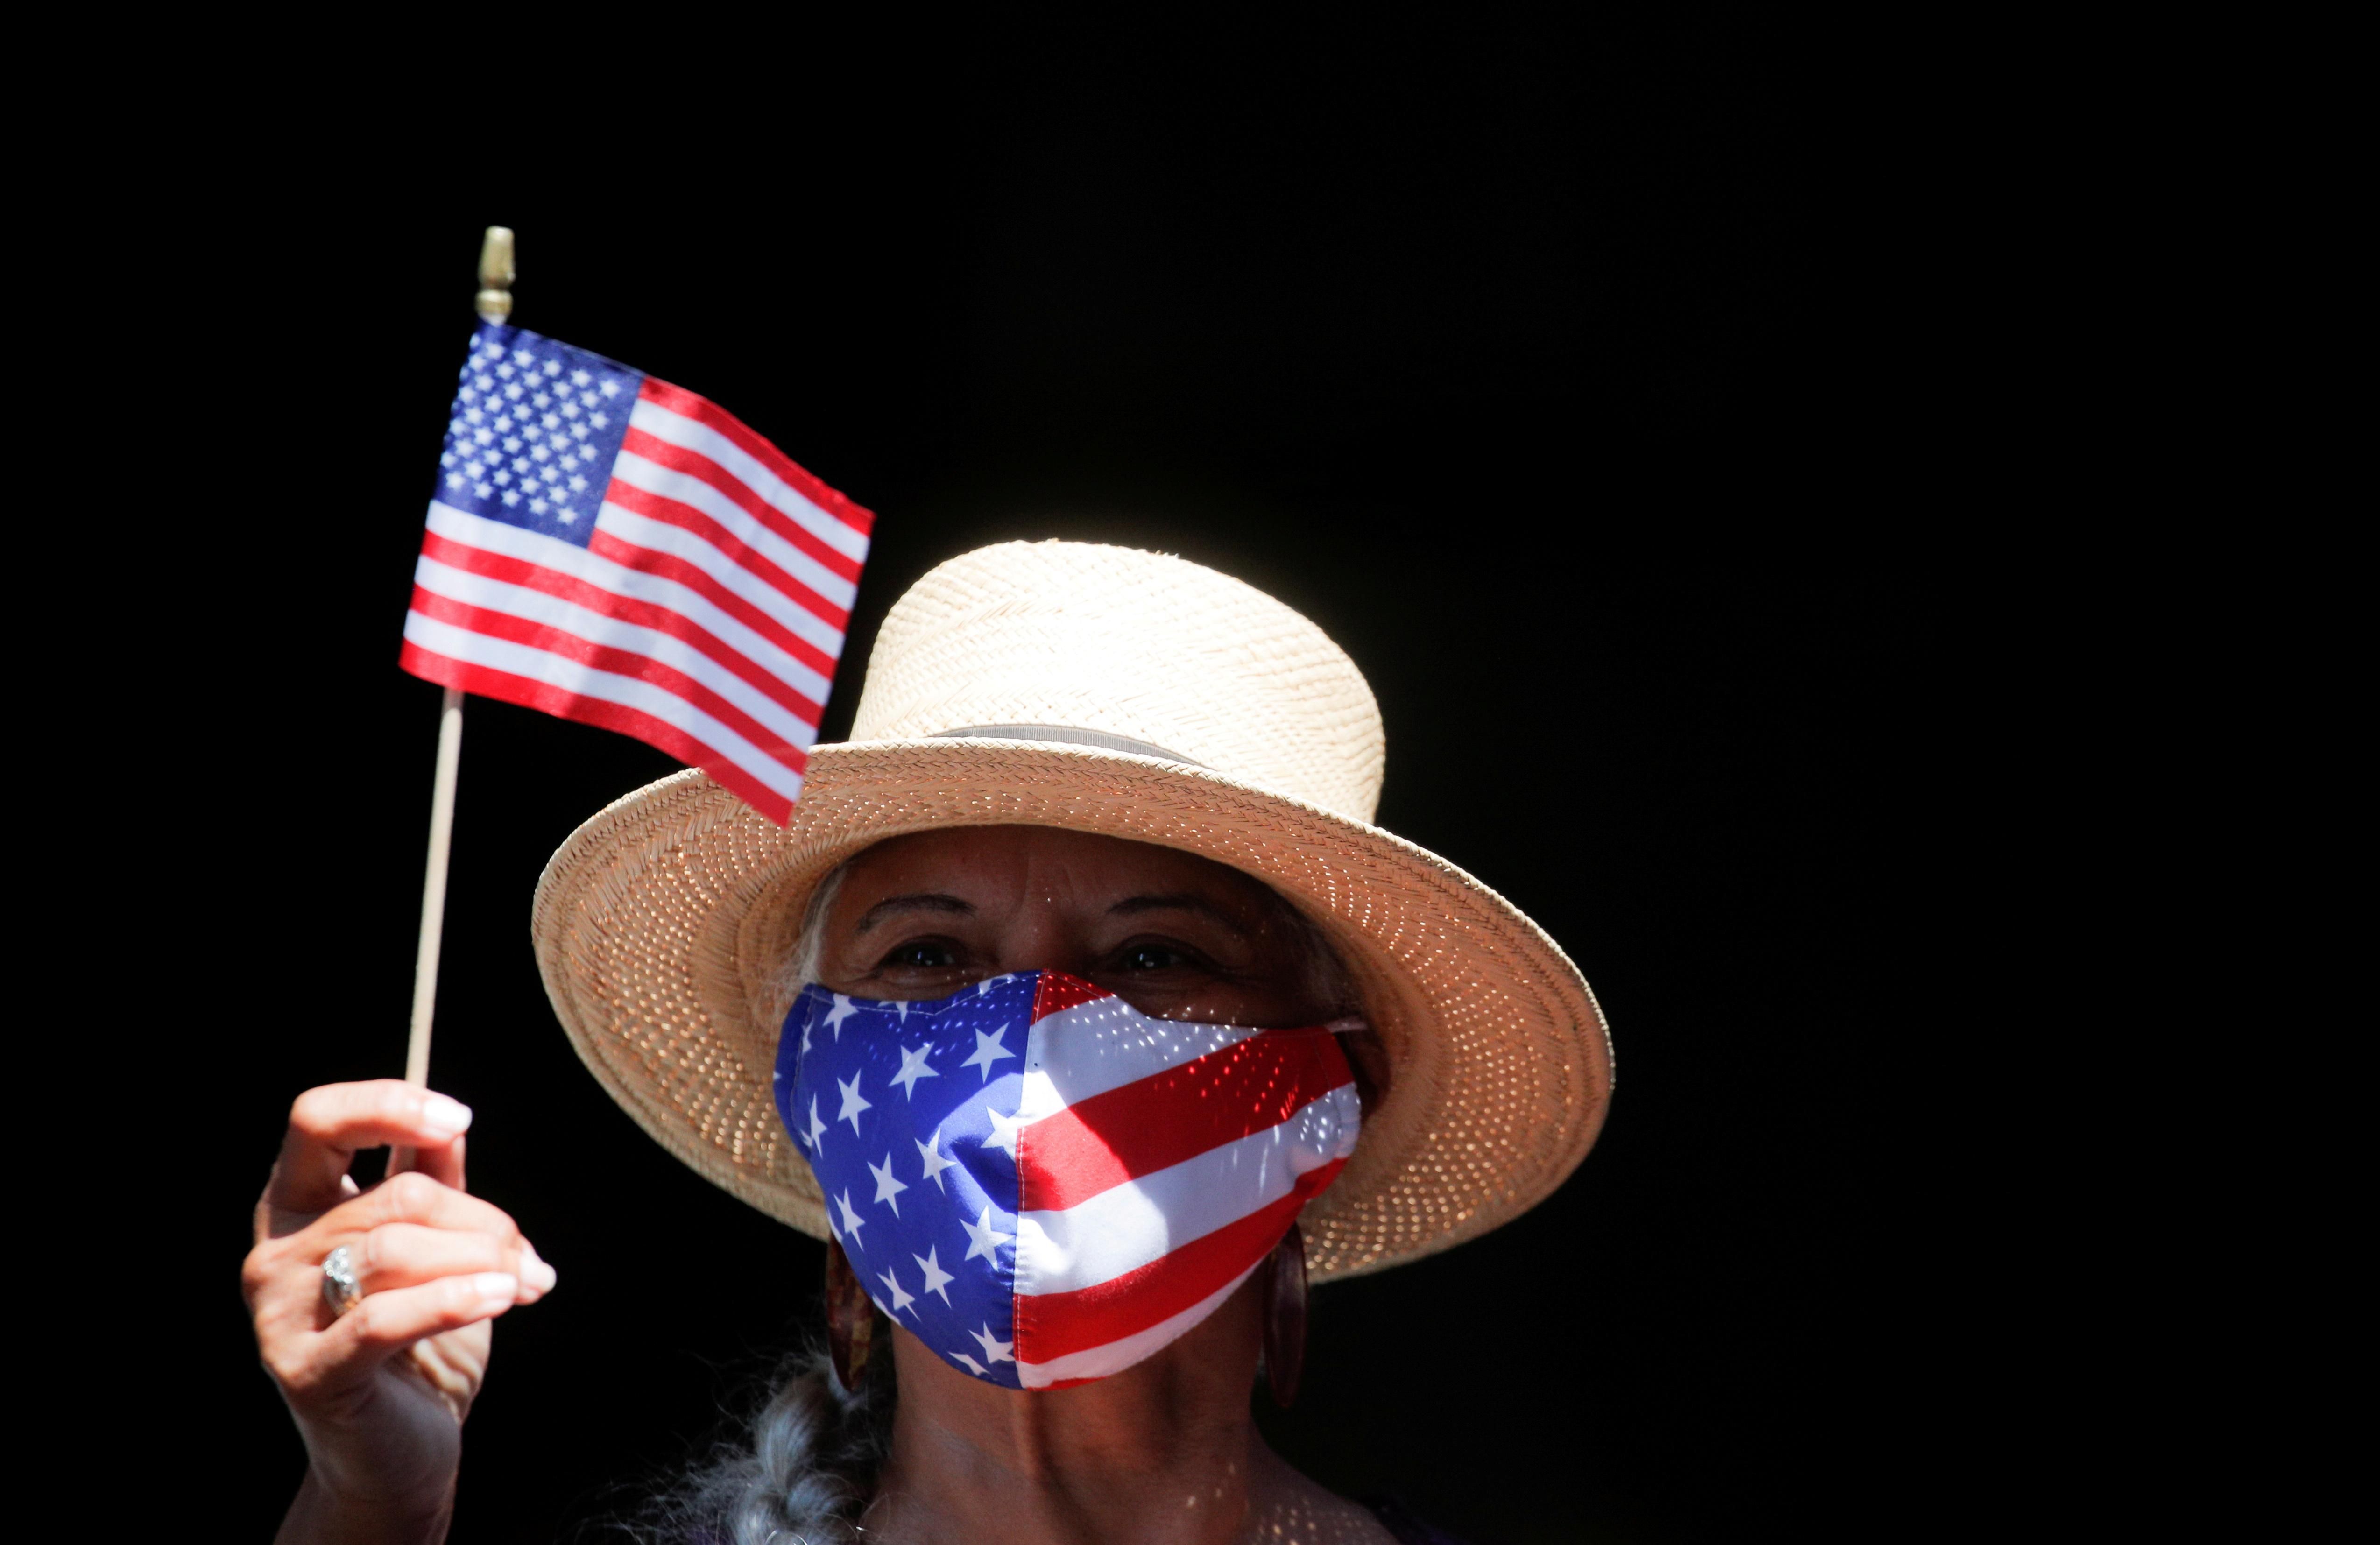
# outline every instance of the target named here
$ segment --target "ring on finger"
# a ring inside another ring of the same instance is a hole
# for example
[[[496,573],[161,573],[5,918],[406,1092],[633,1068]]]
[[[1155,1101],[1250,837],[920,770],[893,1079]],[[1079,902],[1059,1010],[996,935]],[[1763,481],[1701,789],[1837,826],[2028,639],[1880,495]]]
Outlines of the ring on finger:
[[[334,1319],[351,1310],[363,1297],[352,1252],[348,1246],[340,1246],[331,1251],[322,1263],[322,1296]]]

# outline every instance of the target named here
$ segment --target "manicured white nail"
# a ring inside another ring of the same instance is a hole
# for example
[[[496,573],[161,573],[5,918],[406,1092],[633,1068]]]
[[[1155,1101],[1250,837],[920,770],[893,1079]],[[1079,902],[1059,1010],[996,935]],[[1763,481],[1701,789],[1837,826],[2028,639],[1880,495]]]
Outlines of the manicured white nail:
[[[517,1296],[519,1285],[518,1279],[509,1272],[493,1271],[478,1274],[471,1283],[483,1308],[500,1305],[509,1306]]]
[[[468,1107],[448,1097],[434,1093],[424,1096],[420,1118],[423,1127],[441,1140],[450,1139],[467,1130],[472,1121],[472,1112]]]
[[[524,1244],[521,1254],[520,1279],[533,1290],[541,1295],[552,1290],[558,1281],[558,1273],[538,1255],[533,1247]]]

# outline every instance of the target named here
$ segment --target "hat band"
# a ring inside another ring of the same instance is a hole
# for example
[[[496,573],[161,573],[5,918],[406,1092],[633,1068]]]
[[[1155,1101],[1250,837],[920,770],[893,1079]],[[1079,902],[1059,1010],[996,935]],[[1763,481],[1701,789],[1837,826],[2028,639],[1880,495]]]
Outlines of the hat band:
[[[989,724],[954,728],[934,733],[929,738],[988,738],[1068,743],[1137,755],[1202,769],[1206,765],[1173,751],[1128,737],[1073,727],[1034,724]]]

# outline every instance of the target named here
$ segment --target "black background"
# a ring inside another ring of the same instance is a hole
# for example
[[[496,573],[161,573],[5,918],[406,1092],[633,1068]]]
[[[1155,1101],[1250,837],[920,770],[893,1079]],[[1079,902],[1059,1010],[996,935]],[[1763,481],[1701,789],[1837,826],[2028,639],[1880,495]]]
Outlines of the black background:
[[[1322,66],[1254,46],[1205,61],[997,77],[895,112],[797,104],[683,143],[655,122],[575,152],[499,157],[366,132],[322,101],[237,142],[161,224],[160,279],[214,366],[239,493],[226,528],[285,522],[191,608],[210,641],[160,705],[179,771],[172,799],[228,810],[159,883],[177,920],[169,956],[231,1049],[205,1133],[176,1164],[185,1256],[214,1314],[189,1365],[214,1413],[185,1442],[225,1522],[263,1539],[303,1466],[231,1294],[246,1215],[298,1089],[400,1071],[438,694],[394,666],[411,566],[487,222],[519,230],[518,322],[713,397],[879,517],[828,739],[847,726],[876,620],[932,564],[989,541],[1055,535],[1170,550],[1251,581],[1314,618],[1352,653],[1379,696],[1391,749],[1380,822],[1482,876],[1566,944],[1611,1014],[1621,1085],[1604,1139],[1573,1181],[1531,1215],[1458,1252],[1318,1293],[1305,1398],[1260,1421],[1282,1453],[1342,1491],[1390,1491],[1477,1542],[1709,1540],[1849,1523],[1885,1505],[1902,1210],[1883,1113],[1925,1099],[1905,1047],[1928,1027],[1915,987],[1929,902],[1911,879],[1936,776],[1916,725],[1939,680],[1946,569],[1909,518],[1926,381],[1888,368],[1915,302],[1886,286],[1889,189],[1851,189],[1828,156],[1817,49],[1768,25],[1704,23],[1346,48]],[[469,711],[432,1082],[474,1105],[473,1186],[514,1212],[563,1275],[552,1301],[507,1319],[468,1440],[457,1541],[564,1535],[710,1434],[755,1369],[814,1321],[820,1248],[705,1185],[642,1137],[577,1064],[545,1004],[527,941],[528,900],[542,859],[585,815],[674,765],[625,738],[475,699]]]

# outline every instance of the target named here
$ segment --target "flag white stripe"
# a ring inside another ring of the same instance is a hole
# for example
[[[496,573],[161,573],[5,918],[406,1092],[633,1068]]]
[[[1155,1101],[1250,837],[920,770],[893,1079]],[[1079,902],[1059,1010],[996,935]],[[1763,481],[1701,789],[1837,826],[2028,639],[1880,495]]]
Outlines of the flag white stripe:
[[[1353,1086],[1342,1086],[1307,1103],[1277,1125],[1108,1189],[1066,1210],[1027,1211],[1017,1215],[1015,1290],[1021,1296],[1062,1293],[1093,1286],[1150,1263],[1288,1195],[1297,1177],[1352,1152],[1358,1127],[1359,1102]]]
[[[674,636],[582,606],[548,593],[458,569],[424,555],[418,559],[416,579],[420,588],[453,601],[538,623],[595,644],[645,656],[697,680],[792,744],[807,751],[816,739],[816,731],[783,705],[694,646]]]
[[[856,598],[856,585],[828,568],[767,527],[763,522],[709,482],[655,463],[625,448],[616,455],[611,476],[634,487],[701,511],[802,585],[806,585],[828,602],[848,612]]]
[[[683,416],[641,397],[631,410],[630,425],[666,443],[707,456],[768,503],[831,547],[856,561],[864,561],[870,539],[820,507],[730,439],[696,420]]]
[[[1141,1014],[1115,997],[1104,997],[1036,1020],[1027,1038],[1023,1104],[1018,1113],[1028,1121],[1040,1119],[1092,1096],[1138,1081],[1262,1033],[1259,1029],[1159,1020]]]
[[[1045,1363],[1017,1362],[1019,1381],[1026,1388],[1043,1388],[1062,1381],[1102,1377],[1123,1370],[1195,1327],[1224,1302],[1256,1268],[1252,1265],[1202,1301],[1155,1325],[1117,1341],[1055,1357]]]
[[[700,709],[655,684],[590,668],[558,655],[453,627],[415,612],[407,612],[404,638],[429,652],[539,681],[573,694],[635,709],[680,729],[731,761],[759,783],[790,800],[798,798],[801,776]]]
[[[830,680],[692,589],[666,578],[631,568],[555,538],[483,517],[432,501],[426,523],[431,531],[459,543],[536,565],[612,593],[658,605],[688,619],[823,706]],[[832,641],[820,646],[831,656],[838,653],[843,636],[807,612],[801,612],[779,593],[746,574],[746,581],[775,597],[778,603],[806,620],[809,629]],[[625,522],[662,527],[725,564],[724,555],[677,529],[620,512]],[[639,546],[628,532],[613,529],[609,532]]]
[[[646,517],[607,501],[600,506],[596,529],[631,544],[684,559],[833,658],[839,656],[844,636],[838,629],[699,535],[676,525]]]

